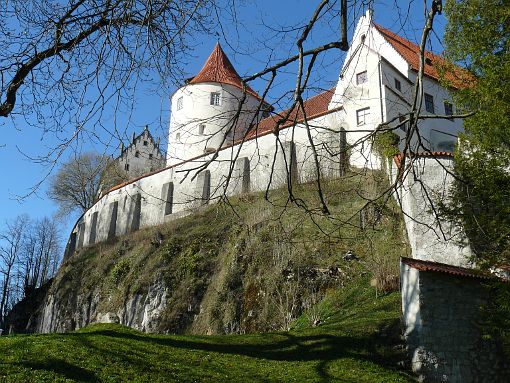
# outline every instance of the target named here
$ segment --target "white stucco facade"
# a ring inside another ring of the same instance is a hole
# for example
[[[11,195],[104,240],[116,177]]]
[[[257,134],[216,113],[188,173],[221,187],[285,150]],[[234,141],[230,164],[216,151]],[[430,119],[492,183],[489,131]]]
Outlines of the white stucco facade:
[[[345,111],[342,123],[349,134],[351,142],[361,141],[380,124],[388,123],[389,127],[397,127],[400,115],[403,119],[408,117],[413,98],[417,73],[406,60],[374,25],[368,12],[360,20],[355,30],[349,51],[340,74],[335,94],[331,102],[330,108],[342,106]],[[433,118],[435,119],[421,119],[417,127],[421,143],[415,133],[408,148],[414,152],[435,151],[453,151],[457,135],[462,129],[462,119]],[[437,115],[445,115],[445,102],[452,106],[455,113],[451,95],[437,80],[424,75],[420,114],[424,116]],[[365,124],[359,124],[358,113],[367,108],[369,115]],[[426,110],[425,95],[432,97],[434,114]],[[403,139],[406,135],[407,125],[393,131]],[[365,158],[353,159],[355,165],[361,165]],[[366,81],[361,83],[363,72],[366,72]],[[402,139],[400,144],[402,150],[405,143]]]

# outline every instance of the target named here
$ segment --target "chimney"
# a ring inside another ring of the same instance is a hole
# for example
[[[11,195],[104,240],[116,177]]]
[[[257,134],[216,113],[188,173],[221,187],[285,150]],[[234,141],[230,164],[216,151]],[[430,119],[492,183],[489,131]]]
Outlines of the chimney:
[[[124,146],[123,142],[121,142],[120,151],[121,156],[122,155],[124,151]]]
[[[136,142],[135,141],[135,132],[133,132],[132,137],[132,143]]]

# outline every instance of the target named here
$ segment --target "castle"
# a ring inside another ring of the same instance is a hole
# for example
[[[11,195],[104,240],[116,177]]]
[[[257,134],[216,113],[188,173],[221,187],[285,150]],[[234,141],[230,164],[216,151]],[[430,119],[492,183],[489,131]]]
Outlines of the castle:
[[[384,124],[400,135],[402,148],[407,129],[406,120],[418,67],[418,46],[374,23],[368,11],[359,21],[336,86],[304,101],[304,112],[298,108],[277,112],[252,89],[243,82],[218,43],[199,73],[188,81],[173,94],[166,168],[148,173],[109,190],[81,217],[72,233],[70,244],[74,250],[147,226],[154,225],[187,213],[193,208],[221,196],[279,188],[291,178],[301,183],[317,177],[316,156],[321,177],[339,177],[348,162],[351,167],[377,169],[387,166],[372,147],[372,133]],[[453,118],[425,119],[419,121],[419,135],[413,135],[407,150],[424,153],[432,168],[441,161],[451,167],[451,154],[458,132],[462,130],[462,121]],[[439,83],[438,67],[443,59],[427,51],[423,85],[423,115],[441,114],[448,116],[453,114],[455,108],[447,89]],[[452,263],[465,265],[462,254]]]
[[[304,112],[298,108],[278,112],[255,91],[243,82],[219,44],[214,49],[199,73],[188,81],[172,95],[166,168],[154,171],[117,186],[105,193],[78,221],[68,243],[67,256],[82,248],[144,227],[161,223],[189,213],[195,208],[222,196],[279,188],[289,182],[305,182],[318,177],[340,177],[347,166],[374,169],[387,168],[387,163],[373,148],[372,134],[383,125],[390,128],[401,138],[400,147],[413,155],[413,161],[402,175],[398,170],[402,155],[388,170],[396,191],[396,196],[404,212],[407,233],[415,262],[402,263],[403,310],[407,336],[416,340],[411,346],[414,351],[413,362],[418,370],[431,361],[430,354],[422,353],[423,337],[431,324],[422,321],[426,308],[421,303],[424,297],[419,288],[419,272],[432,271],[442,274],[445,269],[437,265],[446,263],[457,270],[457,275],[472,276],[468,273],[470,249],[456,240],[463,234],[454,224],[439,221],[430,206],[432,198],[446,198],[452,180],[453,158],[451,154],[458,134],[462,129],[462,121],[451,117],[456,110],[448,90],[440,84],[438,69],[443,62],[442,58],[429,52],[425,53],[422,108],[422,116],[440,115],[444,118],[425,118],[419,121],[419,134],[415,134],[406,143],[407,121],[419,64],[419,46],[374,23],[368,11],[358,22],[336,86],[304,101]],[[441,368],[446,375],[456,374],[451,357],[447,356]],[[462,79],[454,69],[448,76],[451,87],[461,86]]]

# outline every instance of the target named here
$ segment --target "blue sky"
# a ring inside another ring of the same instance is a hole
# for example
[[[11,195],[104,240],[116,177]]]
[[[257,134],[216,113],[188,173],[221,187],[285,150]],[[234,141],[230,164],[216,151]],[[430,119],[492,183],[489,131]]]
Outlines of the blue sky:
[[[216,36],[197,36],[194,42],[195,49],[188,61],[182,65],[188,77],[197,73],[218,40],[241,76],[252,74],[265,67],[270,56],[273,63],[279,58],[285,58],[292,49],[296,34],[292,32],[286,34],[278,33],[287,26],[302,22],[310,17],[318,1],[301,0],[287,1],[248,1],[237,9],[238,24],[224,23]],[[3,175],[0,187],[0,229],[4,222],[24,213],[36,218],[52,215],[56,210],[55,204],[46,197],[47,182],[45,178],[52,170],[27,158],[44,154],[54,142],[54,137],[34,128],[23,119],[17,118],[13,122],[10,118],[0,122],[0,163],[3,169]],[[126,139],[134,132],[140,132],[147,124],[155,136],[160,136],[166,149],[166,132],[169,120],[169,96],[175,89],[175,85],[167,89],[155,89],[153,85],[147,86],[141,83],[135,92],[135,108],[129,117],[106,110],[101,123],[105,126],[124,126]],[[376,22],[413,41],[418,41],[423,24],[423,1],[376,1],[374,9],[374,18]],[[314,83],[321,88],[332,87],[337,78],[343,55],[337,51],[326,55],[320,60]],[[309,47],[321,43],[333,41],[338,30],[338,18],[322,19],[310,36]],[[94,150],[111,154],[116,152],[119,141],[110,137],[89,142],[85,141],[78,146],[79,150]],[[295,67],[291,67],[282,74],[270,96],[276,97],[293,86]],[[444,16],[437,16],[435,23],[435,33],[432,37],[433,50],[442,51],[440,43],[446,21]],[[70,217],[62,226],[62,236],[66,238],[77,217]],[[364,9],[358,8],[350,16],[349,24],[354,25]],[[263,83],[257,81],[251,85],[255,90],[262,91]],[[70,153],[66,153],[62,159],[69,158]]]

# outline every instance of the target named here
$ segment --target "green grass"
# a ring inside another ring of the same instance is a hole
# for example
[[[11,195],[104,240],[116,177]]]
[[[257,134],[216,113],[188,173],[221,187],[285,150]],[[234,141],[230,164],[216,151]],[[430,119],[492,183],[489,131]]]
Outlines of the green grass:
[[[64,334],[2,336],[0,340],[0,382],[62,382],[66,381],[97,382],[316,382],[411,382],[411,377],[396,368],[398,361],[404,358],[398,346],[399,293],[376,297],[365,278],[345,289],[329,293],[320,306],[326,316],[322,325],[308,329],[305,319],[298,320],[293,331],[287,332],[244,335],[204,336],[184,336],[150,335],[117,325],[94,325],[76,332]]]

